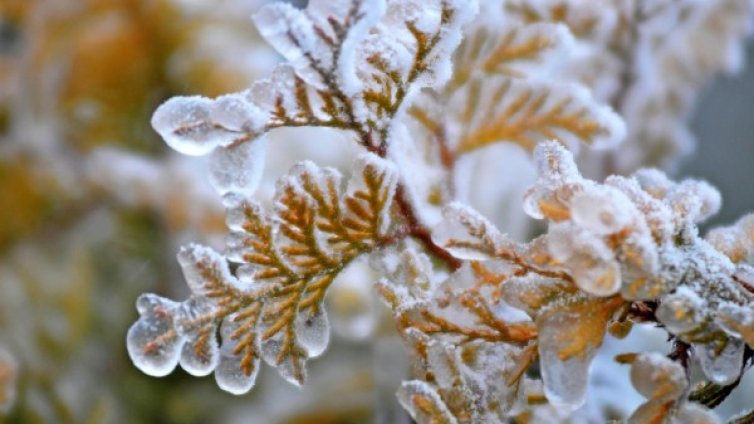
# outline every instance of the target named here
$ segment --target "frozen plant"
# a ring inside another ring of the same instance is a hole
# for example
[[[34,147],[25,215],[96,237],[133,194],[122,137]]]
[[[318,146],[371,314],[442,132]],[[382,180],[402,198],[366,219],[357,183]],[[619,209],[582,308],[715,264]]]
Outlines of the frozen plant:
[[[697,226],[719,210],[720,194],[705,181],[672,181],[660,170],[646,169],[596,182],[582,176],[572,155],[582,143],[593,149],[613,148],[640,127],[641,120],[624,121],[609,105],[600,82],[635,74],[631,62],[586,76],[576,60],[614,46],[607,35],[627,28],[640,34],[648,23],[626,20],[622,2],[537,1],[401,0],[311,0],[303,11],[283,2],[266,5],[253,18],[260,32],[285,58],[268,79],[257,81],[248,90],[211,99],[197,96],[171,98],[156,111],[151,123],[171,147],[187,155],[209,155],[211,181],[222,196],[230,232],[223,253],[195,243],[182,248],[177,256],[192,295],[181,302],[146,293],[136,301],[140,317],[127,334],[127,347],[134,364],[148,375],[167,376],[178,364],[191,375],[214,375],[220,389],[239,395],[252,389],[262,360],[296,386],[306,380],[306,361],[324,353],[329,341],[329,324],[323,301],[332,282],[353,262],[365,257],[380,276],[374,287],[391,310],[412,359],[412,377],[397,389],[399,403],[420,423],[526,422],[550,407],[563,417],[585,404],[590,363],[599,351],[606,333],[624,337],[635,323],[654,323],[666,329],[673,344],[669,355],[624,353],[616,359],[631,366],[632,382],[647,401],[627,419],[631,422],[716,422],[713,408],[734,388],[751,362],[754,339],[754,244],[750,219],[703,236]],[[538,176],[522,201],[525,213],[547,225],[545,233],[524,244],[509,238],[462,199],[478,186],[495,182],[475,181],[463,168],[474,167],[468,153],[511,142],[532,153]],[[264,207],[254,193],[261,180],[268,131],[283,127],[322,127],[344,132],[362,150],[348,174],[304,160],[279,179],[271,207]],[[731,2],[632,1],[628,10],[691,14]],[[707,384],[691,389],[690,364],[699,363]],[[603,44],[582,41],[589,35]]]

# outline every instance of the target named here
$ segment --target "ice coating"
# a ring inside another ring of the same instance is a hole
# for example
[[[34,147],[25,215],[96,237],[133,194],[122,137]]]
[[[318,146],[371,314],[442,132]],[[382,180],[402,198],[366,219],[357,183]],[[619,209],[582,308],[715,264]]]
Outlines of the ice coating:
[[[176,302],[151,294],[143,294],[137,301],[137,309],[141,316],[139,320],[129,328],[127,336],[127,347],[129,355],[134,365],[147,375],[162,377],[173,371],[179,360],[184,337],[177,332],[174,325],[174,315],[178,306]]]
[[[693,330],[696,326],[700,325],[703,317],[703,310],[707,306],[703,299],[695,292],[690,288],[686,286],[680,286],[674,293],[664,296],[656,312],[657,319],[666,326],[669,330],[675,334],[681,334]]]
[[[236,348],[236,344],[232,342],[234,338],[234,333],[239,329],[235,322],[235,316],[231,316],[225,322],[221,328],[221,335],[223,344],[219,352],[219,358],[218,363],[215,369],[215,379],[219,387],[223,390],[232,394],[239,395],[245,394],[254,386],[260,365],[260,360],[258,356],[254,356],[251,360],[251,373],[247,374],[244,370],[243,363],[244,359],[239,352],[235,352]]]
[[[429,422],[430,419],[435,419],[442,418],[444,423],[451,424],[457,424],[458,422],[452,415],[437,393],[430,385],[425,382],[417,380],[403,382],[397,393],[398,402],[408,411],[412,418],[418,422]],[[431,409],[423,408],[415,403],[418,399],[425,400],[431,405]]]
[[[545,394],[549,402],[555,406],[567,411],[572,411],[584,404],[586,398],[589,366],[596,351],[592,350],[575,355],[565,359],[561,357],[560,351],[564,348],[564,344],[572,341],[563,339],[562,326],[574,325],[570,321],[579,319],[578,314],[572,313],[554,313],[548,314],[538,320],[540,364]]]
[[[170,147],[179,152],[187,155],[196,156],[204,155],[212,151],[218,146],[231,143],[239,137],[239,132],[231,130],[215,124],[211,117],[214,104],[211,99],[198,96],[191,97],[174,97],[162,104],[155,112],[152,118],[152,125]]]
[[[720,424],[721,422],[719,417],[712,411],[694,402],[685,402],[679,409],[677,413],[670,419],[670,424]]]
[[[308,82],[320,88],[324,88],[324,83],[316,71],[312,69],[310,60],[316,60],[325,70],[333,69],[333,57],[332,50],[323,39],[317,35],[313,24],[305,12],[287,3],[277,2],[263,6],[253,17],[254,22],[260,33],[271,45],[289,61],[296,70],[297,74]]]
[[[232,192],[249,194],[255,191],[262,179],[265,158],[266,142],[264,138],[254,140],[216,148],[211,155],[209,167],[210,173],[210,181],[218,192],[222,195]]]
[[[177,311],[176,328],[179,333],[184,335],[187,339],[181,350],[181,354],[179,363],[184,370],[193,376],[204,376],[210,374],[215,368],[219,360],[219,347],[215,335],[216,325],[205,317],[211,316],[211,306],[205,298],[194,297],[181,304]]]
[[[293,170],[278,188],[292,191],[299,202],[286,204],[277,196],[270,234],[258,229],[267,223],[256,206],[247,207],[245,197],[258,182],[259,160],[245,150],[260,145],[249,141],[257,114],[252,109],[276,109],[272,125],[302,126],[313,123],[352,128],[353,120],[373,126],[371,134],[389,133],[401,104],[368,106],[362,89],[387,90],[386,101],[415,94],[418,88],[441,85],[449,74],[449,52],[460,37],[458,27],[472,15],[476,3],[457,0],[423,2],[416,0],[390,2],[384,18],[377,22],[384,9],[380,1],[312,0],[304,12],[280,3],[261,12],[256,19],[262,33],[292,64],[279,67],[274,77],[255,85],[247,96],[234,96],[213,102],[205,119],[203,101],[196,100],[197,125],[175,119],[156,124],[179,144],[191,138],[183,149],[212,154],[212,176],[229,209],[228,255],[192,255],[188,260],[235,261],[242,263],[231,275],[224,266],[219,269],[231,302],[241,298],[241,283],[288,283],[280,275],[310,272],[303,255],[313,251],[333,261],[345,256],[332,240],[362,234],[351,227],[344,237],[326,217],[336,203],[318,198],[325,181],[340,189],[340,175],[307,163]],[[461,294],[510,297],[535,320],[543,309],[563,307],[583,300],[583,292],[602,297],[607,304],[621,295],[628,300],[662,300],[659,311],[682,309],[670,296],[689,288],[715,305],[723,300],[741,304],[744,299],[731,284],[726,265],[707,253],[694,225],[719,209],[719,194],[700,182],[673,183],[658,174],[639,182],[640,175],[600,185],[581,178],[569,153],[555,143],[545,143],[536,150],[542,179],[527,195],[525,207],[530,216],[548,219],[550,227],[535,247],[509,248],[495,238],[480,250],[472,230],[487,226],[488,235],[495,231],[488,222],[474,218],[472,225],[439,227],[432,238],[460,260],[486,262],[477,269],[466,263],[441,285],[443,292],[426,293],[435,287],[434,263],[424,256],[424,264],[400,270],[413,284],[396,288],[385,298],[403,317],[415,318],[422,303],[436,303],[427,310],[458,325],[476,325],[473,314],[459,312]],[[311,296],[308,310],[285,298],[292,308],[265,307],[265,325],[246,327],[227,318],[221,324],[223,344],[215,378],[223,389],[239,394],[250,389],[258,366],[250,372],[239,372],[243,361],[236,352],[238,339],[249,335],[249,328],[265,332],[262,355],[290,381],[301,385],[305,360],[322,352],[328,342],[327,318],[317,298]],[[566,350],[554,336],[578,324],[575,313],[549,315],[539,320],[542,372],[546,375],[548,398],[569,408],[576,404],[598,339]],[[191,339],[183,345],[181,357],[197,373],[204,373],[216,360],[212,344],[189,349],[207,327],[196,320],[207,315],[204,306],[222,303],[211,301],[204,304],[185,302],[179,307],[187,321],[174,322],[178,332]],[[405,385],[399,397],[416,419],[428,420],[426,404],[435,409],[434,415],[454,420],[444,393],[431,384],[418,381]],[[484,372],[496,365],[506,369],[503,352],[474,346],[490,354],[477,362],[465,359],[460,374],[465,394],[485,392],[504,396],[501,379],[486,382]],[[430,351],[443,391],[453,385],[451,364],[458,360],[457,349],[434,346]],[[392,161],[369,156],[358,165],[355,175],[369,168],[372,176],[389,178],[383,192],[391,200],[396,186]],[[427,223],[432,221],[437,210],[426,200],[434,187],[429,184],[419,190],[405,189]],[[328,113],[318,108],[329,98],[315,96],[332,88],[353,97],[352,118],[340,102]],[[415,74],[411,68],[421,40],[413,31],[426,32],[438,45]],[[613,143],[621,123],[606,107],[595,119],[612,129],[597,138],[596,146]],[[219,290],[184,268],[193,293],[203,297]],[[334,22],[345,21],[349,4],[359,20],[360,30],[345,30],[343,44]],[[272,251],[283,256],[279,270],[263,266],[273,261],[257,250],[271,233]],[[314,230],[283,226],[294,221],[287,212],[302,211],[317,224]],[[414,162],[406,161],[396,164],[406,182],[431,173],[413,168]],[[275,334],[276,323],[268,318],[284,312],[296,318],[293,327]],[[350,181],[346,194],[355,202],[369,185],[369,178]],[[390,88],[375,64],[394,79],[416,76],[416,84]],[[390,203],[378,215],[378,237],[389,234]],[[593,100],[575,89],[569,106],[592,106]],[[448,213],[447,223],[456,224],[474,213]],[[510,85],[517,95],[539,88],[534,84]],[[374,237],[363,244],[382,249],[386,239]],[[573,146],[567,132],[554,131],[552,135]],[[365,215],[351,209],[343,215],[346,221]],[[485,304],[466,296],[466,305],[479,308]],[[314,242],[302,247],[294,243],[304,235]],[[500,291],[498,279],[516,274]],[[516,264],[500,267],[498,255]],[[609,312],[597,322],[604,325],[613,317]],[[328,83],[314,65],[324,65]],[[387,292],[390,284],[383,279],[378,288]],[[666,327],[674,332],[682,327],[673,322]],[[335,50],[344,45],[339,64]],[[379,139],[368,148],[384,147]],[[341,78],[331,78],[335,66]],[[478,351],[471,349],[465,352],[470,358]],[[725,329],[732,336],[740,330]],[[451,247],[451,239],[463,241]],[[301,280],[301,288],[313,282]],[[304,299],[312,292],[302,289]],[[315,282],[326,286],[328,279]]]
[[[432,238],[435,243],[445,248],[457,258],[467,260],[486,260],[491,258],[499,251],[506,248],[512,248],[512,242],[506,240],[488,220],[472,209],[460,203],[452,203],[443,209],[444,219],[433,229]]]
[[[564,264],[570,271],[577,285],[586,292],[599,296],[608,296],[617,293],[620,289],[622,280],[619,265],[615,259],[615,255],[602,238],[584,229],[575,228],[571,223],[559,223],[551,225],[548,235],[548,248],[553,257]]]
[[[570,208],[573,220],[576,224],[597,235],[606,235],[616,233],[631,223],[638,213],[635,207],[625,195],[618,190],[607,187],[601,187],[575,194],[571,200]]]
[[[639,355],[632,365],[630,373],[632,383],[637,391],[644,396],[649,399],[669,400],[679,398],[682,394],[687,384],[685,371],[681,365],[658,353],[648,353]]]
[[[745,344],[740,340],[735,338],[726,340],[725,345],[721,350],[718,343],[694,344],[695,356],[698,360],[704,373],[710,381],[720,385],[728,385],[734,383],[740,376],[742,371],[744,348]]]
[[[270,366],[275,367],[280,376],[290,383],[296,386],[302,386],[306,378],[306,369],[304,365],[306,358],[304,350],[301,346],[296,345],[291,348],[296,350],[291,354],[284,357],[280,360],[282,350],[287,348],[284,338],[284,334],[279,332],[263,341],[261,345],[262,358]],[[267,328],[262,329],[267,331]]]
[[[327,315],[324,311],[324,305],[320,304],[316,309],[317,312],[313,314],[307,312],[299,314],[295,320],[294,327],[300,344],[307,352],[308,357],[316,357],[322,354],[328,346],[329,342],[330,328]]]

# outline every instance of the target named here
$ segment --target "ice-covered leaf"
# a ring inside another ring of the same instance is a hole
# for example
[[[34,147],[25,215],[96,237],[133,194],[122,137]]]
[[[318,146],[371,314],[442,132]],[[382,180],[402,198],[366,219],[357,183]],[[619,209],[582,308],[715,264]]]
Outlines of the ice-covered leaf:
[[[143,372],[152,376],[164,376],[173,371],[179,360],[183,343],[183,336],[178,333],[174,325],[175,314],[179,304],[152,294],[146,294],[139,297],[136,305],[141,318],[129,329],[127,337],[127,348],[132,361]]]
[[[152,118],[152,126],[163,138],[170,147],[181,153],[189,155],[203,155],[209,153],[217,147],[247,141],[252,138],[246,133],[252,133],[259,130],[265,118],[255,106],[238,96],[232,96],[222,97],[215,100],[197,96],[191,97],[175,97],[162,104],[155,112]]]
[[[260,207],[237,192],[228,193],[225,198],[231,232],[227,244],[227,258],[208,248],[194,245],[182,249],[178,256],[192,297],[180,304],[152,295],[143,296],[137,305],[142,318],[129,330],[128,345],[132,359],[139,368],[151,375],[167,375],[179,361],[186,371],[195,375],[206,375],[214,370],[218,386],[234,394],[244,393],[252,387],[259,368],[260,358],[277,368],[283,377],[297,385],[304,382],[306,359],[321,355],[329,341],[329,323],[323,307],[325,292],[338,274],[356,257],[374,248],[386,236],[397,177],[391,163],[367,153],[358,159],[347,187],[342,187],[340,174],[335,170],[304,162],[296,166],[279,183],[273,212],[268,216]],[[234,273],[230,271],[228,260],[240,264]]]
[[[606,299],[579,297],[569,299],[555,300],[539,312],[536,321],[539,332],[538,336],[540,363],[546,396],[550,403],[560,408],[571,410],[579,407],[585,402],[589,366],[602,342],[608,322],[622,302],[619,298]]]
[[[258,139],[253,142],[242,143],[216,148],[210,156],[210,180],[217,191],[222,195],[229,193],[241,193],[250,194],[254,192],[261,181],[264,168],[266,141],[262,139]]]
[[[457,424],[458,420],[453,416],[442,401],[435,389],[425,382],[416,380],[408,381],[403,383],[397,393],[398,399],[401,404],[409,413],[413,419],[420,423],[447,424]]]
[[[628,419],[628,423],[639,424],[654,422],[665,422],[674,424],[687,423],[710,424],[718,424],[719,420],[714,413],[703,406],[685,399],[688,382],[686,372],[682,365],[658,353],[645,353],[641,354],[622,354],[616,358],[619,362],[631,364],[630,377],[634,388],[648,400],[638,407]]]
[[[433,232],[433,238],[434,242],[446,249],[459,259],[470,260],[482,260],[489,259],[514,250],[514,244],[508,240],[488,221],[477,212],[460,203],[452,203],[444,208],[444,219],[438,224]]]
[[[477,8],[477,1],[436,0],[429,1],[340,0],[335,2],[313,1],[303,10],[282,1],[266,5],[255,15],[254,20],[260,32],[288,61],[276,67],[269,78],[257,81],[247,90],[213,99],[198,97],[176,97],[166,102],[154,113],[152,125],[171,147],[185,154],[204,155],[214,151],[211,167],[213,181],[222,195],[228,192],[247,193],[255,189],[262,167],[263,145],[256,139],[272,128],[314,126],[347,130],[355,134],[358,143],[374,152],[386,153],[391,130],[405,101],[421,88],[440,85],[448,79],[452,51],[461,40],[461,26],[472,18]]]
[[[738,339],[730,339],[722,343],[725,345],[721,347],[719,342],[715,343],[699,344],[695,345],[695,356],[698,360],[705,375],[712,382],[719,385],[728,385],[734,383],[741,375],[743,364],[744,346],[744,342]]]
[[[228,362],[233,360],[239,368],[233,371],[239,375],[245,375],[248,380],[248,387],[243,391],[237,388],[229,391],[239,394],[248,390],[253,384],[258,366],[258,339],[255,329],[260,307],[258,300],[264,293],[265,289],[241,284],[231,273],[224,257],[211,249],[197,245],[190,245],[181,249],[178,258],[192,295],[188,300],[178,303],[153,295],[143,295],[137,304],[141,317],[128,331],[128,349],[132,360],[141,370],[150,375],[163,376],[171,372],[178,362],[190,374],[200,376],[222,369],[226,371]],[[223,336],[219,341],[216,334],[220,325]],[[220,380],[223,376],[215,376]]]

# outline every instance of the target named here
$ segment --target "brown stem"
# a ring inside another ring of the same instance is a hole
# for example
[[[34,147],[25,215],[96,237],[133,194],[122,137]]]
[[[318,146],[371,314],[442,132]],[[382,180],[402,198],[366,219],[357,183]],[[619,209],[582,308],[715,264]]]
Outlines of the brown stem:
[[[405,220],[406,230],[412,236],[422,243],[425,248],[436,257],[444,262],[452,271],[461,267],[461,261],[454,257],[446,250],[434,243],[431,237],[431,233],[419,220],[413,208],[410,203],[406,198],[403,186],[398,185],[395,195],[395,202],[401,215]]]
[[[686,373],[688,379],[690,375],[690,345],[677,339],[673,343],[673,349],[670,354],[669,353],[667,357],[681,364]]]

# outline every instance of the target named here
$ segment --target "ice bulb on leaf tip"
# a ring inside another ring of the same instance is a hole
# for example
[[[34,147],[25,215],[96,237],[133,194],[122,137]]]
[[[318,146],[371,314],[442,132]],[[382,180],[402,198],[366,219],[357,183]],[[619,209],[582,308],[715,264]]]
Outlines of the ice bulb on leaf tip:
[[[132,362],[145,374],[158,377],[167,375],[174,369],[178,362],[184,337],[176,331],[173,321],[175,311],[178,305],[177,303],[152,294],[146,294],[139,297],[137,304],[137,309],[142,316],[129,329],[127,335],[127,349]]]
[[[294,326],[298,341],[306,350],[309,357],[315,357],[321,355],[325,350],[329,342],[329,326],[327,314],[324,311],[324,305],[320,303],[316,308],[316,312],[311,314],[309,310],[300,312],[295,319]]]
[[[571,340],[564,340],[561,330],[561,326],[567,326],[575,317],[560,313],[550,313],[538,319],[540,364],[545,394],[549,402],[557,407],[567,411],[572,411],[583,405],[586,400],[586,395],[589,367],[594,354],[593,349],[573,355],[566,359],[561,359],[560,352]]]
[[[195,376],[205,376],[211,373],[217,367],[219,360],[219,349],[213,332],[206,340],[199,341],[195,338],[183,345],[180,358],[180,366],[188,373]]]
[[[241,132],[252,131],[258,131],[263,127],[267,120],[267,114],[257,106],[247,100],[241,93],[222,96],[216,99],[211,106],[210,111],[210,115],[211,121],[216,123],[229,130]]]
[[[638,356],[632,364],[630,372],[631,380],[634,387],[640,394],[649,399],[655,399],[664,401],[676,399],[682,395],[685,389],[687,384],[685,371],[681,365],[658,353],[646,353]]]
[[[222,195],[229,193],[241,193],[250,194],[254,192],[262,180],[266,147],[266,143],[264,138],[254,140],[217,148],[210,157],[210,181],[218,192]]]
[[[713,383],[724,386],[729,385],[735,382],[741,374],[743,362],[744,344],[741,340],[735,339],[728,339],[724,348],[718,353],[719,348],[716,343],[698,344],[694,344],[695,352],[704,373]]]
[[[262,359],[269,365],[276,368],[281,377],[290,383],[297,386],[302,386],[306,377],[305,362],[306,358],[302,357],[301,346],[297,343],[290,347],[285,347],[287,349],[292,349],[280,359],[280,354],[284,347],[284,337],[281,331],[273,336],[262,341],[261,348]],[[267,331],[263,325],[262,332]]]
[[[195,156],[205,155],[220,145],[230,144],[243,134],[226,128],[212,120],[212,110],[214,106],[213,100],[198,96],[191,97],[174,97],[165,102],[155,111],[151,122],[153,127],[171,148],[183,154]]]
[[[215,334],[215,325],[206,318],[212,316],[213,311],[209,299],[202,297],[193,297],[181,304],[176,311],[175,324],[177,331],[187,339],[181,351],[180,364],[183,369],[191,375],[204,376],[212,372],[218,361],[219,350]]]
[[[703,299],[695,292],[686,286],[680,286],[674,293],[664,296],[656,312],[656,316],[659,321],[668,328],[669,331],[675,334],[681,334],[689,331],[695,328],[701,321],[700,311],[704,310],[705,304]]]
[[[638,213],[633,204],[624,194],[614,189],[605,188],[603,189],[592,189],[577,193],[571,198],[570,209],[573,221],[581,227],[598,235],[606,235],[616,233],[629,224]]]
[[[235,352],[237,340],[232,339],[239,326],[235,322],[235,315],[231,315],[226,318],[221,328],[222,346],[220,350],[220,357],[214,373],[216,382],[221,389],[235,395],[241,395],[246,393],[254,386],[260,365],[260,359],[256,353],[246,359],[244,363],[244,355],[249,352],[242,352],[238,354]],[[259,346],[257,340],[253,340],[247,349],[253,349],[254,352],[258,352]]]
[[[592,266],[575,267],[572,271],[573,276],[576,283],[581,289],[596,296],[610,296],[615,294],[620,290],[622,281],[620,267],[616,261],[605,261],[591,264]]]

